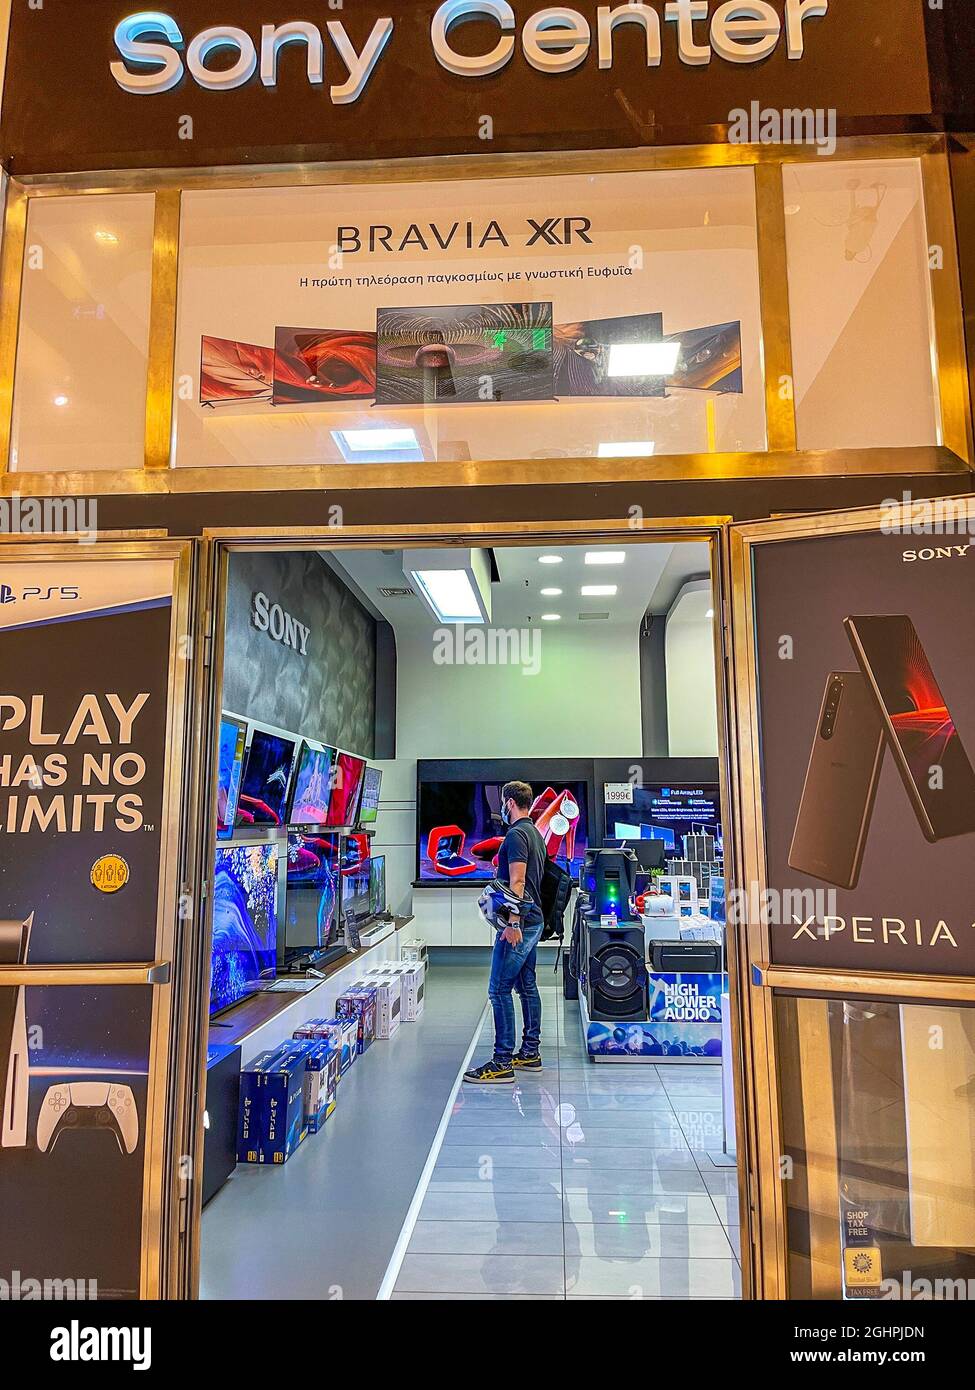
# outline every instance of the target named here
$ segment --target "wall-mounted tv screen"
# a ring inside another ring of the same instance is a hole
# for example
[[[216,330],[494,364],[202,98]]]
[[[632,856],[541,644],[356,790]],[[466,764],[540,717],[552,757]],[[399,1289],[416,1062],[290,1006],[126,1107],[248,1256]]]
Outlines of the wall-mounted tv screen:
[[[368,862],[370,873],[370,911],[372,916],[379,916],[385,912],[387,907],[386,888],[386,860],[384,855],[370,857]]]
[[[288,838],[287,879],[284,926],[279,942],[279,958],[283,963],[324,952],[337,941],[340,933],[339,909],[341,886],[339,870],[340,837],[291,832]]]
[[[556,392],[561,397],[639,397],[664,396],[664,374],[651,375],[646,367],[653,364],[653,349],[663,342],[663,316],[658,312],[625,317],[582,321],[557,325],[554,330],[555,340]]]
[[[255,728],[242,780],[237,812],[237,827],[249,827],[259,825],[284,825],[286,818],[286,809],[296,746],[293,740]]]
[[[290,825],[303,826],[325,826],[331,794],[332,777],[335,757],[335,749],[315,747],[306,740],[302,744],[296,764],[288,820]]]
[[[246,743],[246,723],[225,715],[221,719],[219,734],[218,777],[217,798],[217,835],[222,839],[232,836],[235,822]]]
[[[366,765],[364,760],[347,753],[340,752],[335,761],[332,780],[332,791],[325,824],[330,829],[355,826]]]
[[[272,843],[255,845],[217,846],[213,890],[213,928],[211,966],[210,1012],[215,1013],[231,1006],[253,992],[261,978],[273,976],[276,967],[278,918],[277,907],[278,846]]]
[[[496,872],[497,856],[506,831],[500,821],[501,791],[506,779],[494,781],[420,781],[418,789],[418,881],[443,883],[490,880]],[[581,780],[561,781],[557,779],[533,781],[534,800],[529,814],[544,837],[549,856],[564,866],[574,878],[579,875],[589,843],[589,783]],[[512,769],[511,778],[518,777],[517,769]]]
[[[377,822],[382,780],[382,770],[371,766],[367,766],[364,773],[358,823],[362,826],[373,825]]]
[[[669,857],[683,856],[683,836],[695,833],[705,833],[715,836],[717,843],[717,853],[722,853],[720,797],[718,784],[696,785],[655,785],[633,786],[633,804],[607,804],[605,810],[607,834],[617,839],[634,838],[664,840]]]
[[[555,393],[553,367],[553,307],[550,302],[424,307],[380,308],[377,313],[377,404],[387,406],[418,405],[455,402],[477,404],[489,400],[501,402],[552,399]],[[490,379],[490,393],[485,396],[485,380]]]

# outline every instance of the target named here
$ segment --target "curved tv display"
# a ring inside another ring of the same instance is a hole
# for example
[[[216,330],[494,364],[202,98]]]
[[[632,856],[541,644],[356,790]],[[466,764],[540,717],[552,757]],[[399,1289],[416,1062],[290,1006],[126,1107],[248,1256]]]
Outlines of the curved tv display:
[[[276,967],[278,846],[270,843],[250,846],[217,846],[213,890],[213,930],[211,966],[210,1014],[230,1007],[252,993],[261,977],[273,975]]]
[[[332,783],[332,791],[325,825],[332,829],[351,827],[355,825],[366,764],[364,760],[347,753],[339,752],[335,762]]]
[[[334,749],[328,748],[317,749],[305,741],[302,745],[295,771],[289,818],[289,824],[299,826],[326,826],[332,786],[332,772],[336,755]]]
[[[287,802],[295,753],[296,741],[255,728],[239,795],[236,823],[239,829],[257,825],[281,825],[285,823]]]

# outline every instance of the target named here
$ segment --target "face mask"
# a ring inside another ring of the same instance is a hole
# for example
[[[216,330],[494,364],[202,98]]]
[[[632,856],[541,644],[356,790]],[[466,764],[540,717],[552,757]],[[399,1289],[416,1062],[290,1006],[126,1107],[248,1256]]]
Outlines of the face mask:
[[[501,808],[501,818],[502,824],[506,827],[510,827],[510,815],[507,801]]]

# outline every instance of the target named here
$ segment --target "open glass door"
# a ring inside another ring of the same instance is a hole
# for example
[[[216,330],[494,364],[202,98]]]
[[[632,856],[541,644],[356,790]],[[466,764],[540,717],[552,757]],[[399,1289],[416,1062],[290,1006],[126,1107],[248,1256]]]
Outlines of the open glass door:
[[[734,912],[748,977],[745,1014],[746,1112],[756,1158],[752,1193],[758,1290],[766,1297],[829,1299],[966,1297],[975,1284],[975,936],[972,925],[975,831],[975,711],[973,583],[975,500],[962,498],[735,527],[730,530],[739,836]]]
[[[0,1274],[16,1298],[157,1298],[170,1292],[179,1222],[177,1051],[183,875],[188,697],[194,670],[191,607],[195,545],[187,541],[35,541],[0,546],[0,1095],[3,1105],[0,1150]]]

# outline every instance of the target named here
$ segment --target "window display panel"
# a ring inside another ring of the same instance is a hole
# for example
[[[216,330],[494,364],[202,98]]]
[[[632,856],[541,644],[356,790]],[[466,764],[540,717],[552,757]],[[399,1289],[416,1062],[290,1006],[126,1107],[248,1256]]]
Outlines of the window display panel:
[[[864,998],[819,1000],[781,997],[776,1000],[776,1028],[783,1064],[796,1067],[783,1108],[783,1152],[796,1156],[795,1180],[789,1183],[787,1222],[791,1298],[838,1296],[849,1300],[965,1298],[975,1286],[975,1209],[970,1198],[975,1180],[975,1132],[970,1079],[975,1069],[975,1010],[961,1006],[884,1003]],[[810,1200],[809,1176],[836,1173],[835,1212],[831,1212]],[[837,1258],[832,1270],[809,1262],[811,1227],[833,1242]],[[813,1111],[821,1103],[828,1106],[836,1127]]]
[[[735,168],[373,186],[194,191],[183,194],[176,378],[199,384],[176,400],[177,466],[484,459],[628,456],[766,448],[753,173]],[[567,213],[547,222],[538,211],[542,204]]]
[[[791,163],[783,168],[798,445],[802,449],[928,445],[941,442],[933,337],[928,244],[919,161],[885,159],[877,161]]]
[[[13,408],[10,469],[24,472],[142,468],[144,463],[150,300],[155,198],[150,193],[99,196],[35,198],[30,201]],[[197,375],[201,348],[197,343]]]

